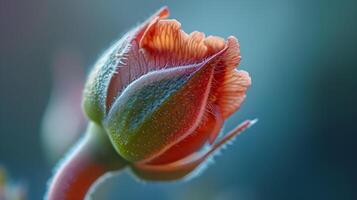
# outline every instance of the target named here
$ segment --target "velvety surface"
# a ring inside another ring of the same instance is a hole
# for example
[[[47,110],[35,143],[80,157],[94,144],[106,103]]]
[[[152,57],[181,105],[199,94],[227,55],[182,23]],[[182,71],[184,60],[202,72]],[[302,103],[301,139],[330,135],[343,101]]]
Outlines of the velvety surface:
[[[356,2],[351,0],[334,1],[280,0],[264,1],[254,0],[208,1],[128,1],[47,1],[43,0],[23,1],[13,0],[0,2],[0,164],[5,166],[14,181],[24,181],[27,186],[30,199],[41,199],[54,164],[47,161],[46,152],[42,147],[40,133],[40,123],[49,98],[52,85],[52,68],[59,59],[65,59],[65,65],[82,67],[86,72],[94,64],[101,52],[135,24],[145,19],[165,3],[170,7],[171,16],[180,20],[186,32],[199,31],[224,37],[234,35],[240,40],[242,60],[239,69],[248,70],[253,80],[241,109],[228,120],[225,130],[230,130],[233,126],[247,118],[258,118],[260,122],[236,139],[235,144],[224,150],[224,156],[216,157],[214,167],[210,166],[203,175],[187,183],[155,184],[142,184],[123,174],[103,184],[95,195],[96,199],[103,199],[104,193],[110,199],[173,199],[249,199],[356,199],[357,162],[355,158],[357,134],[355,128],[357,94],[356,73],[357,18]]]

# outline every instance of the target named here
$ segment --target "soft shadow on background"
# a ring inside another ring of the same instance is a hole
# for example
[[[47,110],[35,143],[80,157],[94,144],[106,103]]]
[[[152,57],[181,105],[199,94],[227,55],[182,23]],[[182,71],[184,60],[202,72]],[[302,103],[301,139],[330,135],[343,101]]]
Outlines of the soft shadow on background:
[[[273,199],[357,199],[357,133],[355,124],[357,112],[356,106],[357,98],[357,2],[350,0],[337,1],[279,0],[186,1],[94,1],[82,0],[42,1],[38,0],[28,1],[5,0],[0,2],[0,165],[4,166],[13,180],[25,183],[29,199],[42,199],[54,163],[48,161],[40,139],[41,120],[51,93],[53,66],[61,55],[65,54],[78,66],[87,72],[102,51],[123,33],[145,19],[163,5],[169,5],[172,18],[178,19],[186,32],[198,30],[210,35],[228,36],[233,35],[239,38],[243,59],[239,68],[249,71],[254,81],[243,106],[227,123],[226,131],[246,118],[259,118],[258,124],[236,139],[234,145],[230,145],[200,177],[186,183],[152,184],[138,183],[125,173],[104,183],[94,195],[95,199],[166,199],[171,200],[190,199],[227,200],[240,199],[244,200]]]

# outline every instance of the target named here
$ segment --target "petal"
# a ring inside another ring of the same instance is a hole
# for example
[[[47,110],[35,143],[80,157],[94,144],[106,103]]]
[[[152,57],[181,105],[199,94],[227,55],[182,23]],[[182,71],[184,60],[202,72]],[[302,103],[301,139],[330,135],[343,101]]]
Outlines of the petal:
[[[198,151],[208,140],[212,143],[220,131],[223,124],[223,119],[220,113],[217,109],[217,107],[213,107],[211,111],[206,111],[204,119],[194,132],[188,136],[183,140],[174,145],[169,149],[159,156],[148,162],[148,164],[153,165],[160,165],[170,163],[181,159],[193,153]]]
[[[123,38],[124,38],[123,44],[116,46],[120,47],[116,50],[115,55],[112,56],[118,60],[114,64],[116,65],[108,86],[106,102],[106,107],[108,111],[118,93],[131,82],[149,71],[143,54],[139,50],[138,43],[142,37],[143,34],[147,28],[153,21],[157,21],[160,19],[165,18],[169,15],[169,11],[167,7],[163,7],[141,25],[135,29],[126,34]]]
[[[192,173],[195,169],[210,157],[225,144],[247,128],[253,125],[257,120],[247,120],[241,124],[231,131],[226,135],[218,142],[212,145],[210,149],[204,152],[196,153],[190,156],[179,161],[163,165],[154,165],[135,163],[131,166],[132,172],[138,177],[144,180],[156,181],[160,181],[175,180],[183,178],[190,174],[195,175],[199,173]]]
[[[148,58],[150,65],[157,66],[166,66],[164,65],[172,66],[183,65],[200,61],[205,58],[214,54],[221,50],[225,47],[225,43],[223,39],[211,36],[206,39],[204,34],[196,31],[188,35],[181,30],[181,24],[175,20],[156,20],[149,25],[140,42],[140,47],[144,49],[144,52]]]
[[[120,94],[126,86],[143,75],[153,71],[199,63],[211,56],[217,53],[225,47],[225,43],[223,39],[211,36],[205,39],[204,33],[194,32],[188,35],[180,29],[181,27],[180,23],[175,20],[168,20],[162,19],[163,16],[160,17],[154,17],[144,29],[140,29],[140,34],[137,34],[129,44],[124,52],[117,55],[121,61],[116,68],[116,72],[111,79],[108,89],[107,108],[109,109],[113,102],[115,97],[119,96]]]
[[[233,70],[230,77],[227,76],[220,89],[219,90],[220,95],[218,98],[218,104],[221,108],[222,112],[222,115],[226,118],[228,117],[238,109],[244,100],[246,96],[246,91],[250,85],[251,84],[251,80],[249,74],[246,72],[241,70],[237,71],[238,70]]]
[[[176,143],[182,140],[187,136],[194,131],[201,121],[207,105],[207,101],[211,86],[214,67],[216,64],[216,58],[224,53],[225,49],[200,64],[174,68],[167,70],[156,71],[143,76],[129,85],[115,101],[106,118],[103,122],[113,143],[119,154],[129,161],[144,161],[149,160],[164,152]],[[195,71],[186,74],[186,70],[190,70],[195,68]]]
[[[164,7],[155,14],[144,23],[123,36],[121,39],[116,42],[106,51],[103,54],[96,63],[89,76],[85,86],[83,98],[83,107],[86,114],[89,118],[99,124],[100,124],[103,117],[107,111],[117,93],[116,91],[127,85],[132,78],[135,71],[139,71],[134,67],[132,70],[121,67],[125,62],[127,57],[130,52],[137,54],[138,51],[135,48],[131,49],[132,46],[135,47],[135,41],[140,39],[140,38],[150,22],[155,19],[162,18],[168,16],[168,11],[167,7]],[[121,76],[117,77],[116,74],[119,73],[118,66],[126,72],[120,72]],[[134,59],[141,63],[139,59]],[[110,84],[114,82],[117,84]]]
[[[219,108],[216,108],[214,114],[216,121],[214,125],[211,129],[208,140],[209,144],[213,144],[215,140],[218,136],[221,131],[222,127],[224,123],[224,121],[223,116],[222,116],[220,111]]]
[[[245,97],[246,91],[251,84],[251,80],[248,73],[244,71],[238,71],[234,68],[239,64],[240,58],[240,53],[238,41],[233,37],[229,37],[227,45],[228,47],[227,51],[222,56],[222,62],[216,68],[215,74],[214,76],[215,84],[210,95],[210,103],[215,104],[219,106],[221,111],[224,118],[228,117],[237,110],[243,101]]]

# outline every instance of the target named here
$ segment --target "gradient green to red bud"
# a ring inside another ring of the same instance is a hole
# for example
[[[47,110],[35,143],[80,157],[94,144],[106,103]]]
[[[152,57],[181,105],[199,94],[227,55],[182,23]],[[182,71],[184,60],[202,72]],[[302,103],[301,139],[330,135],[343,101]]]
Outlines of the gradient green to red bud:
[[[83,105],[85,112],[90,119],[104,128],[118,154],[129,162],[135,174],[145,179],[156,180],[166,180],[180,178],[189,173],[193,170],[218,148],[234,136],[252,124],[249,120],[230,133],[226,138],[216,141],[225,120],[239,108],[245,98],[246,91],[252,82],[247,72],[236,69],[241,59],[238,40],[232,35],[225,40],[219,37],[213,36],[206,37],[203,33],[196,31],[187,35],[182,29],[179,22],[172,19],[165,19],[169,13],[168,9],[164,7],[141,25],[126,34],[105,53],[95,65],[85,86]],[[203,150],[203,146],[208,146],[208,151]]]

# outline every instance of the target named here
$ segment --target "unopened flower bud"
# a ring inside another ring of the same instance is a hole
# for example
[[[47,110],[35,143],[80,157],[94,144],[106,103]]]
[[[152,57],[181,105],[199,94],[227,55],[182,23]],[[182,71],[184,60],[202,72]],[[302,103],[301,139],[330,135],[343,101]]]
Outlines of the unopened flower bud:
[[[252,124],[252,121],[247,121],[220,140],[216,140],[225,120],[239,108],[245,97],[245,93],[251,82],[247,72],[235,70],[240,60],[239,43],[232,35],[226,40],[213,36],[205,37],[204,33],[196,32],[189,34],[182,32],[179,21],[163,19],[168,16],[168,8],[163,8],[147,21],[125,35],[117,42],[100,58],[89,77],[84,94],[84,109],[87,115],[91,120],[104,127],[114,147],[123,158],[132,163],[132,168],[135,174],[145,179],[158,180],[166,180],[180,178],[186,175],[194,169],[218,148],[236,134]],[[205,152],[200,151],[205,144],[210,145],[210,149]]]

